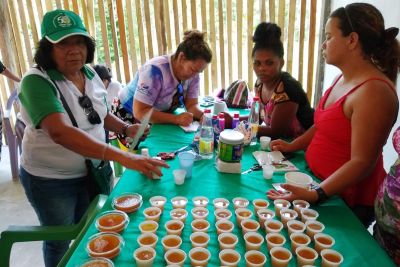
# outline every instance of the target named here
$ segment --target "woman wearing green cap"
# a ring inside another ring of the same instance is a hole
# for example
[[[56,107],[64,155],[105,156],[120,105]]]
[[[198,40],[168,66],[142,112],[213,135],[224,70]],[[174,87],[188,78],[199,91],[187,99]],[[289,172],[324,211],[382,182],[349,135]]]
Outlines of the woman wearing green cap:
[[[153,174],[162,175],[158,167],[168,167],[165,162],[124,152],[106,144],[105,139],[105,129],[118,133],[124,133],[131,137],[135,136],[139,126],[126,124],[108,112],[105,101],[107,93],[101,80],[95,73],[93,69],[85,64],[93,62],[95,43],[86,30],[79,16],[70,11],[62,10],[47,12],[43,18],[41,29],[42,36],[35,54],[35,61],[38,65],[26,73],[22,81],[19,96],[22,105],[21,114],[27,125],[24,135],[22,146],[20,177],[27,196],[37,214],[42,225],[67,225],[77,223],[87,208],[90,200],[85,159],[90,159],[93,165],[98,166],[104,161],[116,161],[128,168],[137,170],[150,178]],[[56,266],[68,248],[70,242],[54,241],[46,241],[43,248],[46,266]]]

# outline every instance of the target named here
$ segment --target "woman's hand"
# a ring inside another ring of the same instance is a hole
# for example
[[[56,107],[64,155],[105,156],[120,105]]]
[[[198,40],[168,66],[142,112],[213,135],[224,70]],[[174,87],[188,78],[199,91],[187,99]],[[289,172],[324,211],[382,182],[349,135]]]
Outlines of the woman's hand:
[[[189,126],[190,122],[191,124],[193,120],[193,114],[188,112],[184,112],[176,116],[176,124],[182,126]]]
[[[136,135],[141,125],[142,124],[132,124],[131,126],[130,124],[126,130],[126,133],[128,137],[134,138]],[[140,141],[144,141],[147,137],[150,132],[150,126],[147,126],[143,134],[140,138]]]
[[[270,146],[271,150],[274,151],[289,152],[293,152],[293,149],[291,147],[291,143],[285,141],[281,139],[279,139],[271,141]]]
[[[316,202],[318,198],[318,194],[315,190],[297,186],[289,184],[282,184],[281,187],[286,190],[288,190],[286,192],[273,190],[273,189],[267,191],[267,197],[273,200],[278,199],[284,199],[290,201],[297,200],[295,199],[300,199],[305,200],[311,203],[315,203]]]
[[[137,170],[137,171],[151,179],[153,179],[153,175],[162,176],[161,167],[169,168],[169,166],[165,161],[151,158],[126,152],[124,155],[124,159],[120,163],[127,168]]]

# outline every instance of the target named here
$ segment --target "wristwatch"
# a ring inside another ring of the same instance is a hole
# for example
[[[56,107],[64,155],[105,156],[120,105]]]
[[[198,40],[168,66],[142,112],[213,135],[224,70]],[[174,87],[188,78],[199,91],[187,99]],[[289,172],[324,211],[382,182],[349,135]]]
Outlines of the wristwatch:
[[[318,198],[316,202],[316,204],[319,204],[327,200],[328,198],[328,197],[324,190],[318,185],[314,185],[313,187],[312,185],[312,189],[316,191],[318,196]]]

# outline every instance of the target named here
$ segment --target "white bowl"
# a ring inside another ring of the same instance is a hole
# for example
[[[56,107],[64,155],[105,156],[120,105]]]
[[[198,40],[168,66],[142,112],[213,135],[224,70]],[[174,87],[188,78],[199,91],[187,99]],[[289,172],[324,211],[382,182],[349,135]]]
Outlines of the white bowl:
[[[290,184],[295,185],[301,187],[308,188],[311,184],[313,180],[310,175],[300,172],[289,172],[285,173],[285,179],[287,184]]]

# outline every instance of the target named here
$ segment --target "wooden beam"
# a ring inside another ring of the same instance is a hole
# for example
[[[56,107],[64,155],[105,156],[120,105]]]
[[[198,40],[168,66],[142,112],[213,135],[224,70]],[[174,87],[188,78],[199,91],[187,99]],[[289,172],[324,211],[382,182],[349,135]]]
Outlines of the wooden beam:
[[[24,44],[25,50],[27,57],[28,62],[26,62],[28,65],[28,67],[32,65],[33,65],[33,57],[32,52],[33,50],[30,43],[29,35],[28,30],[28,26],[27,28],[28,23],[26,19],[25,10],[23,5],[22,0],[19,0],[17,1],[19,10],[19,15],[21,22],[22,29],[24,40]]]
[[[287,33],[287,37],[286,62],[286,70],[290,73],[292,73],[293,57],[294,34],[296,18],[296,0],[290,0],[289,17],[289,25]]]
[[[105,64],[110,67],[112,66],[111,62],[110,49],[108,41],[107,31],[106,18],[105,19],[106,14],[104,6],[103,1],[99,1],[98,4],[99,13],[101,30],[103,47],[104,48]]]
[[[204,32],[208,32],[207,29],[207,15],[206,0],[201,0],[201,7],[202,31]],[[207,67],[204,71],[204,93],[205,95],[209,95],[210,87],[210,67]],[[211,60],[215,60],[215,54],[213,54],[213,59]]]
[[[238,69],[237,78],[239,79],[243,79],[242,68],[243,63],[242,46],[242,37],[243,31],[242,33],[243,25],[243,4],[242,0],[237,0],[237,4],[236,8],[237,14],[237,56],[238,60],[237,65]]]
[[[181,0],[181,13],[182,19],[183,33],[188,30],[187,15],[187,9],[186,0]]]
[[[227,54],[228,62],[228,82],[229,84],[233,82],[233,73],[232,50],[232,0],[227,0],[227,34],[228,42],[227,40],[228,50],[228,56]]]
[[[127,18],[128,33],[129,39],[129,47],[132,70],[132,74],[136,73],[138,69],[138,65],[136,53],[135,36],[134,28],[133,15],[128,15]],[[132,5],[132,0],[127,0],[126,3],[126,13],[129,14],[133,14]],[[127,80],[126,78],[127,82],[129,82],[128,78]]]
[[[154,56],[153,48],[152,35],[152,30],[150,16],[150,11],[149,2],[151,1],[144,1],[144,5],[145,23],[146,30],[147,42],[148,52],[149,58],[153,58]]]
[[[141,2],[140,0],[136,0],[135,3],[136,13],[137,21],[137,25],[139,25],[139,31],[138,29],[139,37],[139,43],[141,59],[141,63],[142,65],[144,64],[146,60],[145,45],[143,30],[142,28],[141,28],[143,24],[143,20],[141,10]]]
[[[302,85],[303,83],[303,73],[305,64],[304,63],[304,51],[305,35],[305,31],[306,11],[306,0],[301,0],[300,17],[299,41],[299,57],[298,76],[298,80]]]
[[[164,13],[165,21],[165,25],[166,41],[166,45],[167,53],[171,53],[173,45],[172,42],[171,28],[169,4],[169,1],[163,1]]]
[[[209,3],[210,27],[210,39],[211,47],[214,57],[211,63],[211,70],[212,86],[211,91],[212,91],[218,87],[218,60],[219,58],[217,52],[216,39],[215,18],[215,12],[214,1],[210,1]]]
[[[225,43],[224,32],[224,20],[223,13],[224,13],[222,0],[218,0],[218,8],[219,28],[219,52],[220,58],[219,63],[219,67],[221,78],[221,88],[225,88],[226,84],[225,75],[226,68],[225,70],[226,63],[225,65],[225,46],[224,41]]]
[[[115,66],[116,70],[117,80],[120,81],[121,81],[121,73],[120,64],[117,35],[116,31],[115,22],[114,9],[113,4],[113,0],[109,0],[107,1],[109,14],[111,28],[112,40],[114,55]]]
[[[192,25],[192,29],[197,29],[197,22],[196,5],[196,0],[191,0],[191,15]]]
[[[174,22],[175,40],[176,48],[179,45],[180,41],[179,24],[179,20],[178,7],[177,0],[173,0],[173,4]]]
[[[315,44],[316,22],[316,4],[317,6],[316,0],[311,0],[310,3],[310,15],[309,36],[308,63],[307,85],[307,96],[310,101],[312,97],[313,88],[314,72],[314,56]]]
[[[124,18],[123,5],[121,0],[117,0],[116,2],[116,6],[118,21],[118,28],[120,36],[119,37],[121,49],[123,64],[124,77],[125,79],[123,81],[121,80],[123,83],[127,83],[127,81],[130,81],[130,71],[128,58],[127,39],[125,28],[125,22]]]
[[[275,9],[275,0],[269,0],[269,20],[270,22],[274,22],[274,23],[276,22]]]

